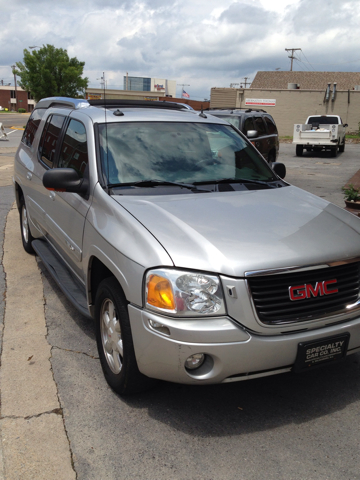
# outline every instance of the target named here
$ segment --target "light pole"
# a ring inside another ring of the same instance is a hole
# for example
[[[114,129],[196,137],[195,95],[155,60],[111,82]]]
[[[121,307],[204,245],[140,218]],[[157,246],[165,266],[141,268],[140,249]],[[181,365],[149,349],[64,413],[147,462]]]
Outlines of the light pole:
[[[17,87],[16,76],[16,72],[15,70],[16,66],[15,64],[10,67],[13,69],[14,78],[15,90],[15,111],[17,111]]]

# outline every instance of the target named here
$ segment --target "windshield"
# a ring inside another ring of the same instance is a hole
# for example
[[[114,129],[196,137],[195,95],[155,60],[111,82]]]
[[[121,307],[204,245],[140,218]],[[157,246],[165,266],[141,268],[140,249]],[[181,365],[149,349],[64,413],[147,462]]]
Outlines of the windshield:
[[[101,165],[103,170],[103,175],[108,185],[130,184],[147,180],[159,180],[171,182],[182,182],[186,183],[215,181],[226,178],[257,180],[268,182],[276,179],[272,171],[263,159],[249,143],[230,126],[213,124],[195,123],[143,122],[135,123],[116,123],[99,125]]]

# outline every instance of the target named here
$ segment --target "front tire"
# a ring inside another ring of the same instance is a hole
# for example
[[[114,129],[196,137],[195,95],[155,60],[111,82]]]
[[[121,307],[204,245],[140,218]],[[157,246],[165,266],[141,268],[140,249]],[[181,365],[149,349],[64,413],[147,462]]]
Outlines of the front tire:
[[[32,247],[31,243],[34,239],[31,234],[30,230],[26,204],[25,203],[24,197],[21,197],[20,200],[19,212],[20,216],[20,225],[21,235],[23,247],[27,253],[32,254],[36,253]]]
[[[156,382],[140,373],[137,364],[134,348],[126,300],[124,295],[116,279],[112,277],[102,281],[97,291],[95,303],[96,336],[99,355],[104,375],[107,382],[112,389],[119,394],[124,395],[139,392],[150,388]]]
[[[338,147],[336,146],[337,147],[333,147],[331,150],[331,157],[336,157],[337,155]]]
[[[345,138],[343,144],[339,145],[339,152],[343,153],[345,150]]]

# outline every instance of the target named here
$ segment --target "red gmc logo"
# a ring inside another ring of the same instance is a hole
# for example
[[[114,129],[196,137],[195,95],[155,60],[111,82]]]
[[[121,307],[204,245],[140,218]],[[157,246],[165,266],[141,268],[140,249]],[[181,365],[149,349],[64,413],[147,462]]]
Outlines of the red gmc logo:
[[[330,289],[329,286],[337,283],[337,279],[327,280],[329,281],[317,282],[314,287],[310,284],[306,284],[297,286],[289,287],[289,296],[292,301],[301,300],[308,298],[339,293],[337,288]]]

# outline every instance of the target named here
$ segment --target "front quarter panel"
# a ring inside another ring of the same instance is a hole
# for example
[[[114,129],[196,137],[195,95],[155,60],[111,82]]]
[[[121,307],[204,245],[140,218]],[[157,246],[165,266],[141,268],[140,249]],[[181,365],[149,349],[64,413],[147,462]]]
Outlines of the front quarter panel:
[[[137,305],[142,305],[142,286],[143,275],[146,269],[159,266],[173,266],[173,262],[164,248],[148,230],[133,216],[113,199],[97,184],[94,190],[92,205],[89,210],[85,227],[83,250],[85,264],[89,266],[92,255],[98,258],[115,275],[122,287],[128,301]]]

